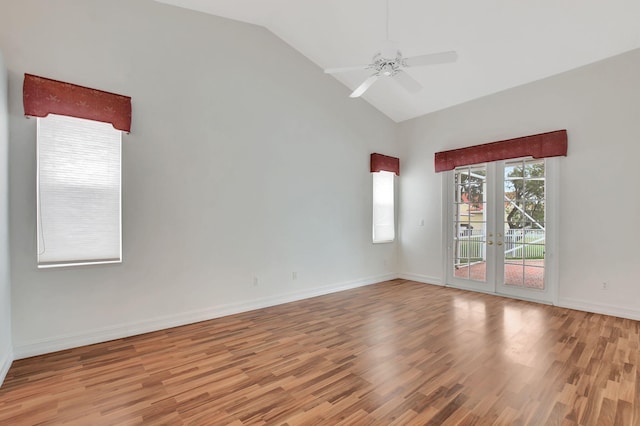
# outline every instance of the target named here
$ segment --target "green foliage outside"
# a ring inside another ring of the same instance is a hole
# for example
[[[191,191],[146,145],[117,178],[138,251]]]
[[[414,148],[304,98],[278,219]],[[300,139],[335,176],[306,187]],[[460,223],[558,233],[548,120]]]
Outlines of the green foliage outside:
[[[524,162],[517,165],[505,168],[505,195],[511,202],[505,206],[506,221],[510,229],[521,229],[525,228],[538,229],[537,223],[544,226],[545,218],[545,171],[544,162]]]

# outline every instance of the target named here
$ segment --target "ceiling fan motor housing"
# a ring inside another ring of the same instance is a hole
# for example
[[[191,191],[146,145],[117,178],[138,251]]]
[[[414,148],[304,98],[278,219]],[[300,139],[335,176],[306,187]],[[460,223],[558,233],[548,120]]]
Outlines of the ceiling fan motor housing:
[[[374,56],[373,60],[372,67],[378,75],[383,76],[391,76],[396,75],[402,65],[402,56],[400,51],[396,51],[396,55],[394,59],[385,58],[381,53]]]

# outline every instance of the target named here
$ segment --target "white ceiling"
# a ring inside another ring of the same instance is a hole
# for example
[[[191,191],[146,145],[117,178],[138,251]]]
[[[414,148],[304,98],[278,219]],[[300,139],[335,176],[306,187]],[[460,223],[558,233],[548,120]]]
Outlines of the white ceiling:
[[[416,94],[409,94],[389,78],[379,79],[362,98],[398,123],[405,120],[565,71],[640,47],[640,0],[389,0],[389,37],[398,43],[404,57],[450,50],[458,51],[459,58],[456,63],[411,69],[407,71],[425,87]],[[265,27],[322,68],[368,64],[386,39],[386,0],[157,0],[167,3]],[[337,79],[353,91],[371,72],[363,70],[337,75]]]

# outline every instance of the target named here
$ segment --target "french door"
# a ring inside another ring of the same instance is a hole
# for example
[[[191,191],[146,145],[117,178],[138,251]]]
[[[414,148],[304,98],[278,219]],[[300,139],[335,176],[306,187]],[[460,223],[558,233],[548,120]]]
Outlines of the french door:
[[[446,196],[445,229],[444,243],[446,251],[445,262],[445,284],[453,287],[506,295],[550,303],[555,302],[555,262],[551,261],[553,249],[555,232],[548,232],[555,228],[554,214],[554,187],[550,181],[555,179],[554,160],[525,158],[460,167],[446,174],[444,188]]]

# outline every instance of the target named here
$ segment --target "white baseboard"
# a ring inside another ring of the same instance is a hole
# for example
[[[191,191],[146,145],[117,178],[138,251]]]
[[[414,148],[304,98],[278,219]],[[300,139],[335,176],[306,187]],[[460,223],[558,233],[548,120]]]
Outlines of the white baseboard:
[[[12,351],[10,347],[6,354],[0,359],[0,387],[4,381],[13,361]]]
[[[198,322],[305,299],[360,287],[398,278],[434,285],[443,286],[440,278],[414,273],[390,273],[383,275],[371,277],[273,296],[186,312],[174,315],[159,317],[151,319],[92,330],[81,333],[57,336],[45,339],[13,343],[13,351],[8,351],[0,361],[0,386],[6,376],[13,361],[19,359],[107,341]],[[557,306],[561,307],[636,320],[640,320],[640,311],[616,306],[575,299],[560,298]]]
[[[617,306],[576,299],[560,298],[557,305],[559,307],[606,315],[635,320],[640,321],[640,311]],[[398,273],[398,278],[420,282],[433,285],[444,286],[440,278],[413,273],[405,273]],[[474,291],[504,297],[506,297],[538,303],[549,303],[537,300],[503,294],[495,294],[491,292],[484,292],[474,289],[469,289],[469,291]]]
[[[125,324],[97,329],[75,334],[63,335],[32,341],[14,342],[13,354],[14,360],[102,342],[198,322],[282,304],[328,294],[373,284],[397,278],[397,274],[391,273],[346,282],[257,299],[207,308]]]
[[[617,306],[599,303],[595,303],[583,300],[566,298],[560,298],[557,305],[560,307],[595,313],[636,320],[640,320],[640,311]]]
[[[442,280],[437,277],[433,277],[425,275],[413,273],[398,273],[398,278],[414,281],[420,282],[422,283],[443,286]]]

